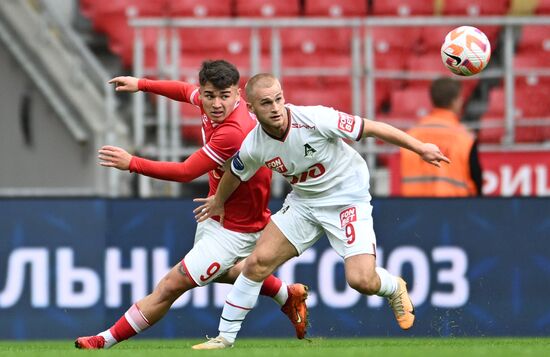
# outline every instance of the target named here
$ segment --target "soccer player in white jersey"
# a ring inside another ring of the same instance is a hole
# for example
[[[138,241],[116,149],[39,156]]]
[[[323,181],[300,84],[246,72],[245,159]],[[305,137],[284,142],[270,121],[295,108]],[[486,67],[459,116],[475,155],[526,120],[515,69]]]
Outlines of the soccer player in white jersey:
[[[369,171],[363,158],[341,139],[359,140],[366,136],[373,136],[417,153],[425,161],[439,167],[441,161],[450,163],[436,145],[422,142],[387,124],[364,119],[321,106],[304,106],[286,105],[279,81],[271,74],[260,74],[250,78],[246,88],[249,110],[256,115],[259,123],[245,138],[238,153],[230,161],[230,175],[226,171],[214,196],[195,200],[203,203],[195,211],[197,220],[202,221],[211,216],[224,215],[224,204],[241,182],[249,180],[257,170],[264,166],[283,175],[294,188],[287,197],[281,210],[272,216],[227,298],[219,325],[219,336],[192,347],[196,349],[220,349],[232,346],[245,316],[255,305],[263,280],[282,264],[293,257],[301,254],[325,234],[334,250],[344,259],[346,280],[351,287],[365,295],[377,295],[387,298],[401,329],[410,329],[415,321],[414,308],[408,294],[405,281],[376,266],[376,239],[373,227],[371,199],[369,192]]]

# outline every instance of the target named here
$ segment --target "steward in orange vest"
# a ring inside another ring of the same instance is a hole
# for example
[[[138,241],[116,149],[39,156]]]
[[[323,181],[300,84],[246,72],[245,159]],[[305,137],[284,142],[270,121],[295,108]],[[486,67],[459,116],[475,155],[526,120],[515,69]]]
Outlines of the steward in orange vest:
[[[442,78],[434,81],[431,86],[430,93],[434,109],[430,114],[419,121],[418,125],[408,131],[410,135],[424,142],[430,142],[436,144],[444,155],[452,161],[450,165],[443,164],[439,168],[424,162],[415,154],[407,150],[400,149],[401,189],[402,196],[415,197],[453,197],[481,195],[482,175],[478,157],[477,144],[475,138],[459,120],[458,116],[462,108],[463,102],[461,95],[461,82],[450,78]]]

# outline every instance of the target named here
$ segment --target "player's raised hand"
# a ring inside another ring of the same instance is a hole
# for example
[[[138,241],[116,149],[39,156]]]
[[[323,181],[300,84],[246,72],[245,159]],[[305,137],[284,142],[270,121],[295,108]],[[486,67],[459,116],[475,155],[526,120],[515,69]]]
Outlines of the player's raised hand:
[[[421,156],[423,160],[437,167],[441,167],[440,161],[445,162],[449,164],[451,163],[449,159],[441,153],[440,149],[435,144],[427,143],[422,144],[422,148],[420,156]]]
[[[129,76],[121,76],[113,78],[107,82],[110,84],[115,84],[115,89],[116,91],[127,92],[137,92],[138,90],[138,78]]]
[[[216,216],[220,216],[220,223],[223,227],[224,215],[224,205],[219,203],[216,199],[214,195],[204,198],[196,198],[192,200],[195,202],[203,203],[192,211],[195,213],[195,218],[198,222],[202,222],[209,218]]]
[[[119,147],[113,146],[104,146],[98,151],[99,165],[107,167],[113,167],[122,170],[128,170],[129,168],[132,155],[125,150]]]

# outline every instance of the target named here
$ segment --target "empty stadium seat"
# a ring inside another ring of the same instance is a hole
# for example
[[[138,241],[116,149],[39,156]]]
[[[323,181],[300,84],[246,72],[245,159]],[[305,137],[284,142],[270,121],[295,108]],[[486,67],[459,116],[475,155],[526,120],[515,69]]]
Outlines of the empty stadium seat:
[[[547,15],[550,14],[550,0],[538,0],[538,3],[535,12],[537,14],[543,14]]]
[[[394,91],[391,94],[390,111],[387,116],[389,118],[394,118],[414,122],[431,112],[432,106],[428,91],[421,88],[416,88],[412,87]]]
[[[305,0],[304,12],[306,16],[328,16],[332,17],[353,16],[367,16],[367,0]]]
[[[518,52],[531,51],[550,53],[550,26],[534,25],[536,26],[523,26],[519,40],[517,50]]]
[[[300,0],[235,0],[235,11],[237,16],[242,17],[292,17],[300,15]]]
[[[550,103],[547,99],[550,95],[550,86],[529,86],[524,85],[516,87],[515,93],[515,104],[514,108],[515,128],[515,138],[517,142],[537,142],[546,140],[550,140],[550,130],[548,126],[532,126],[528,125],[530,120],[546,117],[550,117]],[[481,121],[482,127],[479,134],[480,140],[484,142],[500,142],[504,134],[505,100],[505,90],[501,87],[491,89],[489,96],[488,107],[486,113],[482,116]],[[483,128],[487,125],[490,125],[494,127]]]
[[[371,7],[371,13],[375,15],[398,16],[425,15],[434,15],[434,5],[432,0],[421,1],[417,0],[373,0]]]
[[[214,1],[204,0],[178,0],[176,1],[168,1],[167,8],[171,16],[190,17],[228,17],[232,16],[232,11],[233,7],[232,0],[218,0]]]
[[[298,105],[321,105],[329,107],[348,113],[352,114],[352,97],[350,84],[348,80],[335,78],[317,78],[317,82],[306,81],[307,85],[299,78],[293,78],[283,79],[284,94],[286,102]]]
[[[459,15],[468,16],[503,15],[507,13],[508,9],[508,0],[445,0],[443,7],[443,15]]]

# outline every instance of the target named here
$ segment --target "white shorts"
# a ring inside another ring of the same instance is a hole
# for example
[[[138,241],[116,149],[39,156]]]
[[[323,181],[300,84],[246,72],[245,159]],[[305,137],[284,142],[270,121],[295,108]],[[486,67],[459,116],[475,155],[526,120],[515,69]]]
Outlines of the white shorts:
[[[241,233],[228,230],[222,227],[219,222],[212,219],[197,223],[194,246],[187,254],[181,262],[184,269],[197,286],[203,286],[208,284],[232,267],[240,260],[250,255],[261,232],[249,233]]]
[[[372,212],[372,206],[367,202],[360,202],[356,204],[341,206],[311,207],[288,196],[284,203],[283,208],[271,217],[272,220],[295,248],[301,254],[310,247],[326,232],[330,244],[341,257],[346,258],[361,254],[369,254],[376,255],[376,238],[373,227]]]

